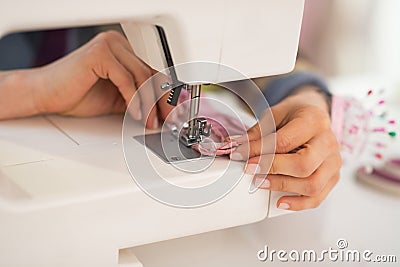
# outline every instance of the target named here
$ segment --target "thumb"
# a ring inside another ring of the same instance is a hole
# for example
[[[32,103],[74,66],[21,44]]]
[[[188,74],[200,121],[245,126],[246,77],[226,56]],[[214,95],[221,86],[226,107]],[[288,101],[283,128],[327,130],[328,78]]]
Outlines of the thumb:
[[[263,136],[268,135],[274,132],[275,132],[275,123],[273,115],[273,111],[274,107],[265,110],[260,120],[254,125],[249,129],[247,130],[246,134],[243,135],[239,137],[232,138],[232,137],[228,138],[228,141],[235,141],[240,144],[249,143],[247,142],[258,140]]]
[[[274,154],[275,152],[276,134],[274,133],[270,133],[272,134],[267,135],[255,140],[250,141],[241,145],[230,155],[230,159],[238,161],[244,161],[250,158],[252,158],[265,154]]]

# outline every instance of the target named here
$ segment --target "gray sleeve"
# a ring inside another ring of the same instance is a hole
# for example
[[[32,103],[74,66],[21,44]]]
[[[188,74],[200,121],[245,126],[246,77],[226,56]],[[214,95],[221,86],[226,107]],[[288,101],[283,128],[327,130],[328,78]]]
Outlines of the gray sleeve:
[[[300,71],[292,74],[286,75],[282,77],[277,78],[268,83],[266,87],[262,89],[263,94],[268,102],[269,106],[274,106],[295,91],[300,87],[308,85],[312,85],[318,87],[320,91],[326,95],[329,104],[330,104],[331,94],[326,83],[323,78],[316,74],[311,72]]]

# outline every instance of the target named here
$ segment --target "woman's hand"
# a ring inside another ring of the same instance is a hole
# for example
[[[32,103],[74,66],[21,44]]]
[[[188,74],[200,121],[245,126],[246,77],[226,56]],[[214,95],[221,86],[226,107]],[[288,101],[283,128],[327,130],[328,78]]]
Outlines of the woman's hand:
[[[271,126],[271,116],[264,116],[261,121],[248,131],[248,143],[245,135],[236,140],[243,143],[231,156],[232,160],[249,160],[245,171],[254,175],[254,184],[260,188],[278,191],[297,193],[297,196],[283,196],[277,201],[277,206],[282,209],[301,210],[317,207],[326,197],[338,181],[341,162],[338,143],[330,127],[329,110],[325,96],[312,87],[304,87],[271,108],[272,115],[276,125],[276,133]],[[275,155],[271,144],[276,144]]]
[[[153,106],[156,99],[162,95],[161,88],[154,89],[152,85],[140,92],[140,97],[132,97],[139,87],[156,72],[139,59],[135,54],[126,38],[116,31],[108,31],[100,34],[84,45],[70,54],[46,66],[18,73],[21,81],[25,81],[24,85],[20,84],[20,87],[28,86],[31,90],[26,94],[18,94],[32,97],[34,110],[29,110],[25,113],[17,112],[14,117],[26,116],[43,113],[56,113],[77,116],[92,116],[105,114],[125,112],[127,106],[133,98],[130,111],[133,118],[137,120],[143,120],[148,128],[158,128],[157,114],[165,118],[172,108],[166,104],[166,96],[163,97],[158,106]],[[23,101],[19,101],[12,104],[18,106],[20,102],[22,111]],[[12,98],[13,93],[9,92],[7,96]],[[149,115],[146,121],[145,115]]]

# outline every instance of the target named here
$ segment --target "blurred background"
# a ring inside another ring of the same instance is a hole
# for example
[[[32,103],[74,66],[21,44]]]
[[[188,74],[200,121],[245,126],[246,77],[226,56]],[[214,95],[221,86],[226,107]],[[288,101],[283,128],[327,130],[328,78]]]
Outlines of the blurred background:
[[[372,83],[372,87],[379,84],[387,88],[390,94],[396,97],[395,102],[400,104],[400,18],[399,14],[400,6],[400,1],[394,0],[354,0],[350,1],[342,0],[306,0],[300,43],[300,51],[307,59],[313,63],[320,72],[331,78],[339,77],[343,80],[357,77],[364,78],[364,84]],[[344,93],[349,93],[347,89],[341,90],[335,86],[334,90]],[[358,89],[354,88],[351,92]]]

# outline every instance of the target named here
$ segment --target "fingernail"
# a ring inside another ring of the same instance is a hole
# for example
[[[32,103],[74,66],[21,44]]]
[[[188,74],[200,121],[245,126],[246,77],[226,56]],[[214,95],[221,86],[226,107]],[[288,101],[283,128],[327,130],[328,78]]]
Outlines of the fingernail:
[[[237,135],[233,136],[230,136],[226,138],[230,140],[230,141],[234,141],[240,144],[244,142],[245,141],[245,137],[242,135]]]
[[[283,209],[286,210],[290,208],[289,204],[285,203],[280,203],[278,207],[279,209]]]
[[[249,164],[246,166],[245,173],[250,174],[255,174],[260,173],[260,166],[257,164]]]
[[[237,152],[234,152],[230,154],[230,159],[236,161],[243,161],[244,159],[241,153]]]
[[[158,118],[157,115],[154,119],[153,124],[153,128],[156,129],[157,129],[159,124],[158,122]]]
[[[254,185],[259,188],[268,189],[270,186],[270,181],[268,179],[262,178],[255,178],[254,181]]]
[[[236,140],[242,137],[242,135],[233,135],[235,136],[230,136],[228,137],[232,140]]]
[[[140,107],[136,113],[136,118],[137,120],[141,120],[142,118],[142,113]]]

